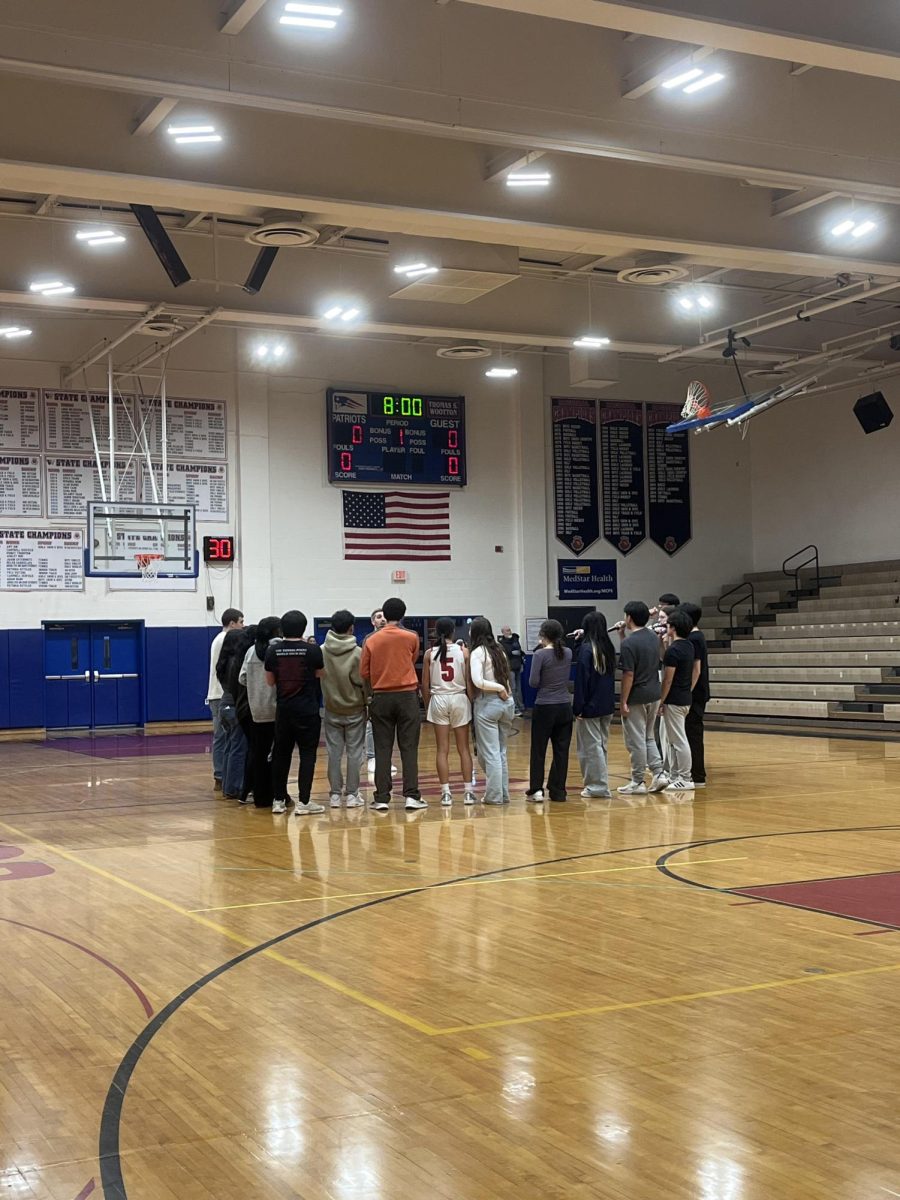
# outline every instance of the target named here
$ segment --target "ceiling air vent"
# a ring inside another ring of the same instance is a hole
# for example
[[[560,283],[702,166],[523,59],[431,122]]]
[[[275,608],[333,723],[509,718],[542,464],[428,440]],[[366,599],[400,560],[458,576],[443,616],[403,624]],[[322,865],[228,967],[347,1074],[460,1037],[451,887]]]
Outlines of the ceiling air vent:
[[[436,354],[438,358],[460,361],[472,360],[485,358],[490,356],[491,350],[478,343],[462,343],[437,349]]]
[[[630,268],[620,271],[617,275],[617,280],[623,283],[650,286],[659,286],[684,279],[688,276],[689,272],[684,268],[670,264]]]
[[[148,321],[143,324],[138,331],[142,335],[159,338],[170,337],[182,332],[183,326],[173,318],[162,315]]]
[[[248,242],[265,247],[294,248],[305,247],[315,244],[319,237],[319,232],[316,228],[293,221],[281,221],[256,228],[245,237]]]

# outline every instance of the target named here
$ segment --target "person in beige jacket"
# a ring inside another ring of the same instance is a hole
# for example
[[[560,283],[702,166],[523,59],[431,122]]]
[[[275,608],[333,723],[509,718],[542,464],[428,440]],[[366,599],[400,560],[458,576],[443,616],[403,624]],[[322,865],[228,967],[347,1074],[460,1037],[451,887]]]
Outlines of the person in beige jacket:
[[[354,615],[346,610],[340,610],[331,617],[331,625],[322,648],[326,670],[321,681],[325,708],[324,731],[328,762],[328,773],[331,807],[339,809],[344,795],[347,808],[363,807],[364,801],[359,792],[361,767],[364,759],[367,714],[365,689],[360,674],[361,651],[354,633]],[[346,778],[343,772],[346,757]]]

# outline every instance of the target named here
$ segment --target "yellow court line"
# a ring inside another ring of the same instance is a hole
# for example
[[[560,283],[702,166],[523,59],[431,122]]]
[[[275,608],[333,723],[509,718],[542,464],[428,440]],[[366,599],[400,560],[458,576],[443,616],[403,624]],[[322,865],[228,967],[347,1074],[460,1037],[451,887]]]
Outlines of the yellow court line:
[[[900,963],[879,966],[821,975],[811,975],[671,996],[525,1016],[446,1028],[437,1031],[437,1036],[445,1036],[534,1023],[556,1021],[573,1018],[665,1006],[694,1001],[782,988],[796,985],[847,979],[896,971],[900,971]]]
[[[72,853],[0,821],[0,827],[18,838],[23,838],[57,856],[135,893],[201,925],[248,949],[254,948],[258,943],[115,874],[81,859]],[[434,1027],[359,991],[324,973],[269,948],[259,953],[332,990],[404,1025],[428,1036],[435,1036],[439,1031]]]
[[[189,911],[199,913],[251,908],[324,902],[383,895],[400,894],[410,891],[420,892],[515,882],[536,882],[546,879],[557,879],[578,876],[625,872],[652,869],[657,866],[653,863],[630,866],[532,875],[508,876],[444,883],[412,882],[405,887],[352,893],[346,893],[281,900],[249,903],[198,909]],[[746,861],[747,856],[694,860],[678,865],[689,866],[723,862]]]

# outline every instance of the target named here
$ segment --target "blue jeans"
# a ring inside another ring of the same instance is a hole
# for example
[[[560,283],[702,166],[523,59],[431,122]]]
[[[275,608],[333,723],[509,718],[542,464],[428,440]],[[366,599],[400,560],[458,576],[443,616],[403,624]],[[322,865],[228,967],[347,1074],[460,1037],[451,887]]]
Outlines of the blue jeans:
[[[515,714],[515,703],[511,697],[504,701],[495,693],[482,693],[476,697],[474,705],[474,719],[477,737],[477,754],[487,781],[482,802],[489,804],[509,803],[509,777],[507,755],[507,744]]]
[[[213,734],[212,749],[212,760],[214,779],[221,782],[223,777],[227,733],[220,716],[221,699],[212,699],[208,701],[212,717]]]
[[[226,730],[226,741],[222,782],[223,794],[227,797],[243,797],[248,746],[246,737],[242,728],[236,719],[229,721],[224,722]]]

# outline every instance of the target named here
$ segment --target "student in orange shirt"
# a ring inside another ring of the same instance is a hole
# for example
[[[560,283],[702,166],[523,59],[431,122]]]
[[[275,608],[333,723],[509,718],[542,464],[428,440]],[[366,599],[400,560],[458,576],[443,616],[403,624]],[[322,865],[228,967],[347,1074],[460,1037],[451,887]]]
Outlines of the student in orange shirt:
[[[421,724],[418,694],[418,679],[415,666],[419,651],[419,636],[401,625],[407,607],[401,598],[389,598],[382,607],[386,625],[368,637],[363,646],[360,674],[373,693],[368,710],[373,727],[375,755],[375,788],[372,807],[378,811],[388,811],[391,797],[391,758],[395,736],[401,753],[405,809],[412,811],[427,808],[427,802],[422,799],[418,784],[418,752]]]

